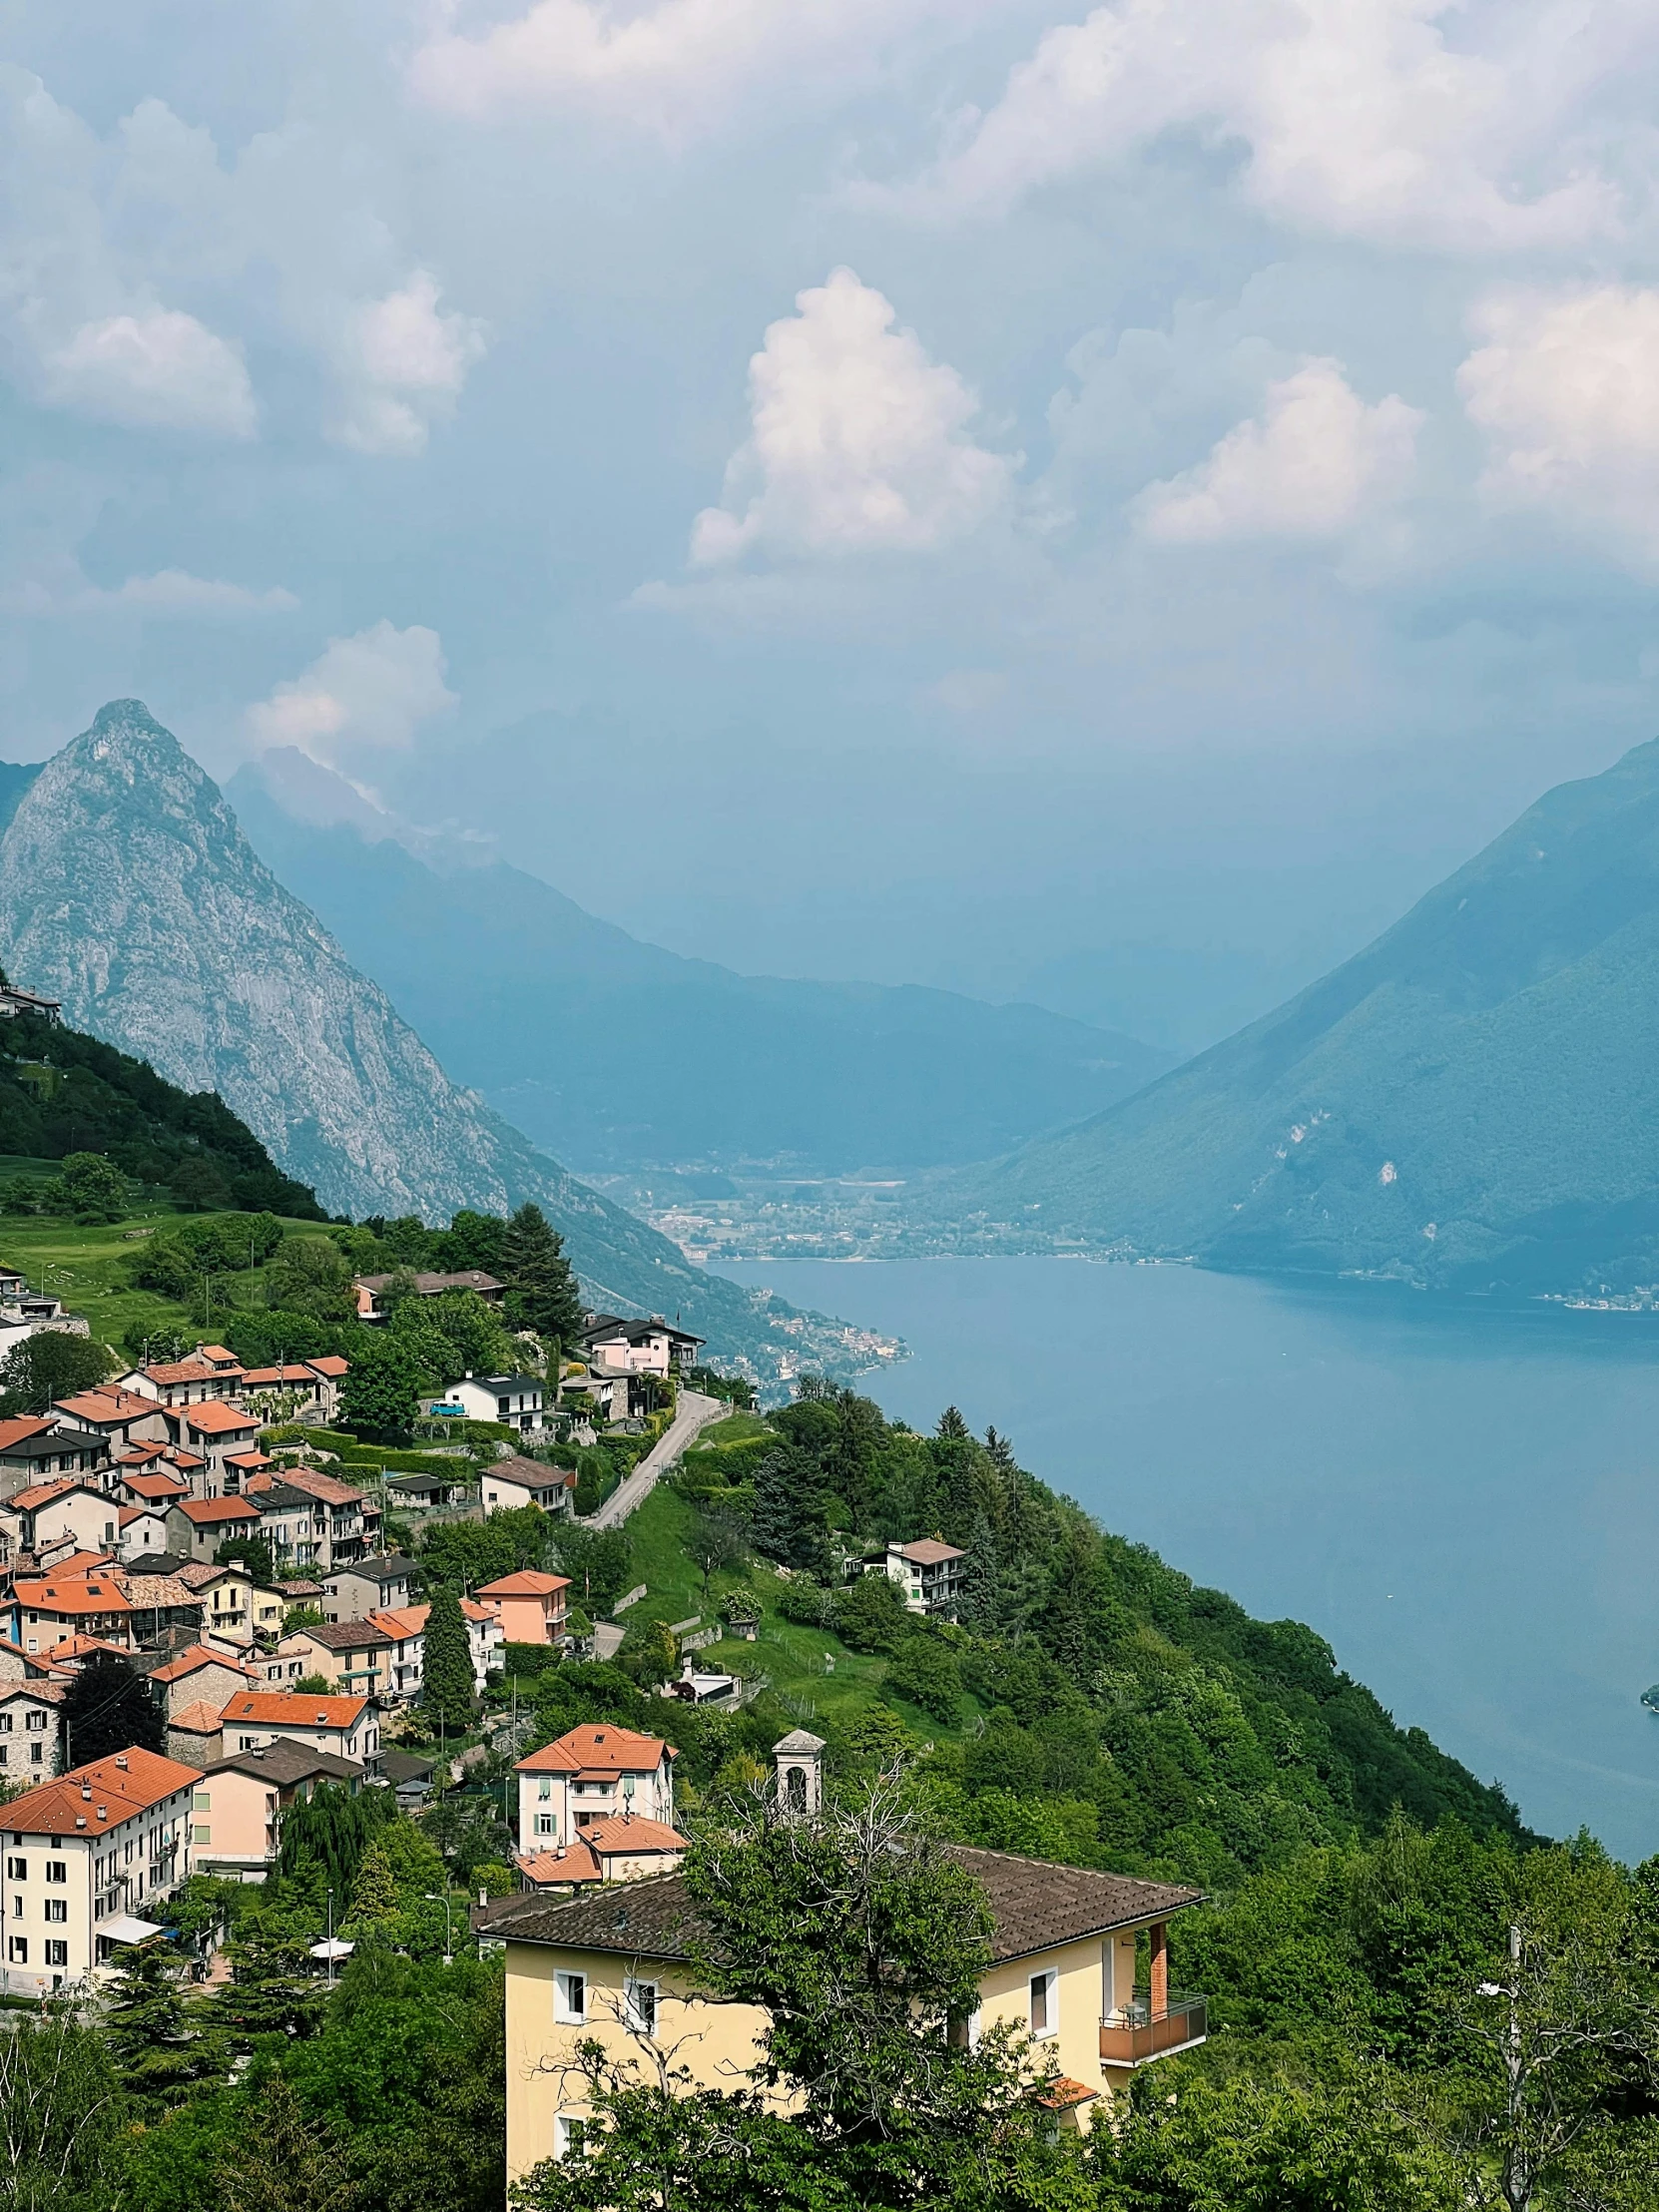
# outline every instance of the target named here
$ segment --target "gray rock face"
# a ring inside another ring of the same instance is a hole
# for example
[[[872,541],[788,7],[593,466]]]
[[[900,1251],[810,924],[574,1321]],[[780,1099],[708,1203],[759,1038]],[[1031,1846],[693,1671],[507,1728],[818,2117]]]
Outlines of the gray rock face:
[[[35,776],[0,842],[0,962],[31,987],[62,999],[69,1021],[148,1061],[171,1081],[193,1090],[218,1090],[287,1172],[312,1186],[327,1209],[355,1216],[413,1213],[438,1223],[463,1206],[499,1214],[533,1198],[559,1229],[595,1304],[680,1314],[726,1358],[743,1358],[763,1380],[808,1365],[847,1366],[842,1331],[694,1268],[669,1241],[565,1173],[470,1093],[457,1087],[375,984],[352,968],[333,939],[258,858],[217,787],[139,702],[106,705],[90,728]]]

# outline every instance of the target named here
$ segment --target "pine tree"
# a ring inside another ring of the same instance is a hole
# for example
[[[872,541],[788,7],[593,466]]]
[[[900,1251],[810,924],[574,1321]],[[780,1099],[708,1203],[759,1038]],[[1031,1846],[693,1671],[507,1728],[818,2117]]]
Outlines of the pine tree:
[[[983,1634],[991,1632],[995,1625],[995,1601],[998,1573],[998,1561],[994,1534],[987,1516],[982,1511],[975,1514],[965,1548],[967,1556],[963,1562],[959,1618],[963,1624]]]
[[[525,1203],[509,1218],[503,1239],[500,1268],[521,1320],[547,1343],[555,1341],[562,1347],[574,1346],[579,1341],[584,1309],[574,1273],[563,1253],[562,1237],[552,1229],[538,1205]]]
[[[124,1947],[117,1956],[104,2026],[112,2056],[128,2092],[148,2103],[165,2107],[184,2098],[193,2083],[208,2076],[222,2076],[229,2060],[219,2033],[205,2033],[182,1996],[183,1960],[167,1939],[155,1937],[141,1944]]]
[[[258,2125],[243,2132],[231,2157],[217,2172],[218,2200],[226,2212],[348,2212],[363,2201],[351,2178],[345,2156],[324,2126],[309,2122],[293,2089],[279,2072],[274,2072],[261,2088]]]
[[[448,1729],[464,1729],[472,1722],[474,1701],[473,1670],[466,1626],[458,1595],[451,1587],[440,1587],[432,1596],[425,1630],[422,1703],[434,1720],[441,1720]]]

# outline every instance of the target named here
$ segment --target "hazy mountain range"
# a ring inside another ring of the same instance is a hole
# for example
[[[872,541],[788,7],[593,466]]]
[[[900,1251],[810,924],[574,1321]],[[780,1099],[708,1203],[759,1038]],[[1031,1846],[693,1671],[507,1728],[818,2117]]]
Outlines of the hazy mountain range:
[[[467,1090],[458,1087],[377,986],[352,966],[325,928],[259,860],[219,790],[137,701],[104,707],[91,728],[41,769],[6,779],[13,812],[0,844],[0,959],[16,979],[61,999],[73,1024],[142,1058],[186,1090],[216,1089],[288,1174],[311,1186],[328,1209],[357,1216],[411,1212],[439,1221],[465,1205],[498,1212],[531,1198],[555,1221],[594,1303],[680,1315],[722,1357],[747,1359],[764,1379],[823,1364],[845,1371],[857,1364],[855,1334],[695,1269],[667,1239],[570,1176]]]
[[[412,853],[350,788],[296,752],[277,751],[243,769],[226,788],[244,830],[276,875],[319,916],[355,964],[373,977],[446,1065],[537,1141],[586,1172],[766,1160],[818,1175],[925,1168],[980,1160],[1083,1117],[1136,1090],[1173,1064],[1175,1056],[1029,1004],[995,1006],[939,989],[794,980],[752,975],[670,953],[589,914],[545,881],[499,861],[461,864],[430,842]],[[626,799],[598,833],[626,838]]]
[[[1659,1284],[1659,742],[1637,748],[1603,776],[1558,787],[1368,948],[1269,1014],[1119,1105],[994,1166],[952,1177],[937,1196],[940,1219],[982,1246],[1024,1249],[1069,1244],[1275,1271],[1358,1272],[1464,1290],[1627,1292]]]

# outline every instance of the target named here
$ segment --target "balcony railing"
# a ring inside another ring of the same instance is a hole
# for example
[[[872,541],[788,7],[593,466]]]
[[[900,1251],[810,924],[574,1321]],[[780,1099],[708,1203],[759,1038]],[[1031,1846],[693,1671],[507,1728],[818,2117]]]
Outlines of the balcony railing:
[[[1144,1997],[1138,1998],[1102,2019],[1100,2027],[1100,2055],[1102,2063],[1137,2065],[1204,2040],[1207,2033],[1207,1998],[1199,1993],[1171,1992],[1165,2009],[1155,2014]]]

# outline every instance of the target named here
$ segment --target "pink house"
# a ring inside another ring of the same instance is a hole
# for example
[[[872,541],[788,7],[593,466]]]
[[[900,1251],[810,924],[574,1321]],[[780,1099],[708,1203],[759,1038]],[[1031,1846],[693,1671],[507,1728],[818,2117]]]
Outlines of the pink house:
[[[551,1646],[564,1634],[570,1579],[534,1570],[521,1570],[481,1586],[475,1593],[477,1600],[488,1607],[500,1623],[505,1641]]]

